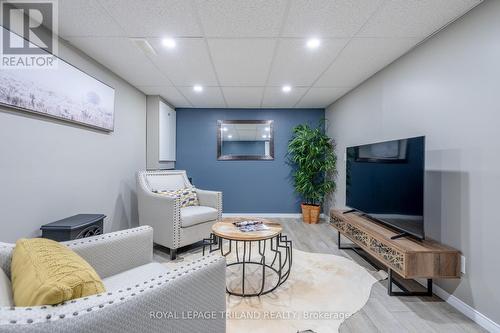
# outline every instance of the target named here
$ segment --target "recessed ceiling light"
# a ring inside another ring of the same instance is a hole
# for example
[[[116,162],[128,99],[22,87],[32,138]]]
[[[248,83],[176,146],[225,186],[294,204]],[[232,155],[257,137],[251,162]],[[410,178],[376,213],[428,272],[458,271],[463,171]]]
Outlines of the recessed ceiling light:
[[[267,138],[267,135],[264,134],[263,136],[262,134],[262,138]]]
[[[167,48],[170,49],[172,49],[176,47],[176,41],[172,38],[163,38],[162,41],[162,45]]]
[[[202,86],[197,84],[198,85],[194,85],[193,88],[193,90],[196,92],[201,92],[203,91],[203,87]]]
[[[306,47],[310,49],[316,49],[320,46],[321,42],[320,39],[316,38],[309,38],[306,43]]]
[[[291,86],[289,85],[285,85],[282,87],[282,91],[286,93],[290,92],[291,90]]]
[[[228,128],[227,127],[223,127],[223,131],[226,131],[224,132],[228,131]]]
[[[226,136],[230,139],[231,137],[232,139],[232,135],[231,135]]]
[[[266,127],[265,130],[266,131],[270,132],[268,131],[270,131],[270,127]]]

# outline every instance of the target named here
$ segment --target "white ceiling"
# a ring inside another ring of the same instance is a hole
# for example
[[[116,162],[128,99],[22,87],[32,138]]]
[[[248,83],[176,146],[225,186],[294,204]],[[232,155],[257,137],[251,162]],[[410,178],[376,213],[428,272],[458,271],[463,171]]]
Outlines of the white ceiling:
[[[285,108],[325,107],[393,61],[430,35],[479,4],[481,0],[160,0],[59,0],[59,35],[147,94],[160,95],[176,107]],[[134,43],[133,38],[145,39],[157,54],[145,52]],[[177,43],[176,49],[167,49],[160,44],[163,37],[174,37]],[[320,38],[321,44],[317,50],[306,49],[305,44],[310,37]],[[200,93],[193,92],[192,86],[199,83],[205,89]],[[286,94],[280,90],[284,84],[292,86],[292,90]]]

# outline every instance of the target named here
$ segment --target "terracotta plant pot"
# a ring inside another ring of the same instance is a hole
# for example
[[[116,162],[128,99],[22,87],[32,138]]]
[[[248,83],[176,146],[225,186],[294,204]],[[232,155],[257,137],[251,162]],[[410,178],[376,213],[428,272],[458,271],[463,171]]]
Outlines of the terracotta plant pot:
[[[318,205],[311,205],[302,203],[301,205],[303,221],[306,223],[310,224],[314,224],[318,223],[319,219],[320,211],[320,206]]]

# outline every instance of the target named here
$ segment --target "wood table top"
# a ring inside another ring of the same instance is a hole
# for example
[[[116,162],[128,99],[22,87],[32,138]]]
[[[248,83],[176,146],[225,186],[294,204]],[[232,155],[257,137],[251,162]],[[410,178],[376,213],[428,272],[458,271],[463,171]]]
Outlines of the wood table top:
[[[224,218],[220,221],[216,223],[212,226],[212,233],[219,237],[226,239],[232,240],[243,241],[254,241],[263,240],[275,237],[282,232],[282,227],[279,223],[269,219],[246,217],[233,217],[229,218]],[[233,223],[239,221],[244,221],[247,220],[256,220],[263,221],[265,225],[269,227],[269,230],[265,230],[250,232],[243,232],[238,229]]]

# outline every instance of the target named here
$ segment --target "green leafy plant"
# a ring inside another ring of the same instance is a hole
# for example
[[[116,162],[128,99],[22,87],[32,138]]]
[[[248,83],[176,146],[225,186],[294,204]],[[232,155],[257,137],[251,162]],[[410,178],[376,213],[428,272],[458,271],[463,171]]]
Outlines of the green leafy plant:
[[[334,141],[325,134],[324,129],[321,125],[316,128],[312,128],[306,124],[297,125],[293,130],[293,136],[288,145],[288,161],[293,167],[293,175],[295,191],[300,194],[306,204],[317,205],[322,204],[326,196],[330,193],[335,190],[336,184],[334,180],[337,158],[334,150],[335,146]]]

